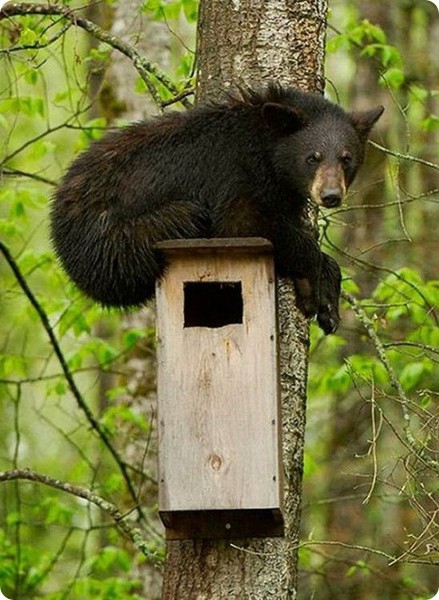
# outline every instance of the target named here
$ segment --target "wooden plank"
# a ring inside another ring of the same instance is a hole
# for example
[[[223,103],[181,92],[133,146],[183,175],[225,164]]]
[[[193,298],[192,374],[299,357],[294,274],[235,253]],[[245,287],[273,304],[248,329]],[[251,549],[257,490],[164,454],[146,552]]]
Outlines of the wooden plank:
[[[168,254],[185,254],[189,252],[193,253],[233,253],[237,252],[252,253],[271,253],[273,246],[271,242],[265,238],[255,237],[247,238],[210,238],[182,239],[164,240],[156,243],[156,247]]]

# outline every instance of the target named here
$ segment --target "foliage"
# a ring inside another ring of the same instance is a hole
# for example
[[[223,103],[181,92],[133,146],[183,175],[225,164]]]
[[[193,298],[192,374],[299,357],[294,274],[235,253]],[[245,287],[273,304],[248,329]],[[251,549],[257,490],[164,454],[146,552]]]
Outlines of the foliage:
[[[156,507],[138,508],[138,491],[152,484],[142,465],[128,465],[123,452],[129,441],[143,447],[142,457],[147,452],[151,438],[151,416],[130,404],[126,375],[122,375],[125,358],[136,346],[154,351],[154,332],[147,328],[130,327],[117,335],[121,314],[100,309],[82,297],[58,268],[48,241],[48,203],[53,187],[74,155],[101,136],[108,123],[105,117],[89,117],[91,109],[100,98],[90,97],[88,83],[94,74],[102,72],[110,59],[113,41],[103,29],[97,46],[90,46],[89,23],[64,19],[64,7],[53,7],[54,14],[32,14],[0,21],[1,59],[3,65],[0,97],[1,167],[3,185],[0,191],[0,260],[2,335],[0,344],[1,469],[31,467],[32,470],[50,473],[61,481],[87,486],[94,493],[113,500],[133,518],[137,514],[139,532],[127,521],[121,531],[121,517],[113,518],[113,505],[100,504],[99,509],[78,498],[74,491],[47,493],[39,485],[2,484],[2,510],[0,514],[0,590],[14,599],[43,596],[50,598],[113,598],[128,600],[140,597],[141,587],[135,575],[138,563],[149,561],[156,566],[163,560],[163,537],[149,525]],[[185,47],[176,63],[176,76],[159,72],[152,64],[138,72],[144,81],[143,91],[155,85],[155,99],[168,105],[175,94],[190,92],[192,55]],[[134,561],[124,549],[126,536],[140,551]],[[194,2],[181,2],[185,15],[194,20]],[[103,373],[111,378],[111,385],[103,389]],[[54,350],[55,339],[59,346],[59,354]]]
[[[193,23],[196,21],[198,12],[198,0],[173,0],[169,1],[157,0],[146,0],[140,8],[140,10],[149,14],[151,18],[158,20],[177,20],[181,15],[183,13],[188,22]]]
[[[395,31],[388,31],[352,10],[341,30],[339,18],[328,43],[328,71],[335,76],[330,64],[339,65],[342,55],[349,77],[367,84],[363,91],[386,106],[386,129],[377,130],[382,142],[372,144],[382,154],[367,162],[363,179],[351,196],[351,205],[331,215],[322,215],[322,242],[344,267],[343,325],[337,335],[325,339],[313,325],[310,357],[309,400],[308,448],[305,459],[305,498],[309,498],[305,511],[306,535],[301,555],[303,570],[302,590],[310,592],[327,587],[328,593],[316,597],[407,598],[431,598],[438,587],[432,570],[437,563],[437,515],[439,369],[438,330],[439,284],[436,270],[424,248],[431,233],[427,221],[437,214],[438,180],[434,153],[428,150],[436,145],[437,92],[427,69],[424,80],[412,76],[408,48],[395,45]],[[410,27],[428,38],[428,26],[421,9],[412,8]],[[336,79],[330,82],[339,91]]]
[[[0,342],[0,470],[32,469],[29,482],[1,478],[2,508],[0,512],[0,589],[15,599],[44,596],[50,599],[103,598],[134,599],[142,596],[136,568],[146,562],[159,566],[163,558],[163,539],[150,523],[157,506],[139,506],[139,493],[156,484],[140,462],[133,464],[125,448],[133,442],[147,455],[152,444],[153,418],[130,401],[125,361],[135,347],[154,353],[154,330],[135,326],[119,333],[120,313],[103,310],[83,298],[58,268],[48,241],[48,200],[66,165],[121,113],[116,94],[103,97],[108,90],[103,74],[115,51],[127,55],[139,75],[135,93],[150,94],[160,111],[180,103],[188,106],[193,84],[194,53],[179,47],[175,73],[164,73],[135,50],[83,17],[77,2],[64,2],[44,11],[0,18],[1,51],[0,143],[1,147],[0,231],[2,328]],[[371,168],[352,195],[352,204],[322,218],[322,242],[344,267],[343,327],[337,335],[325,338],[314,324],[311,331],[308,434],[305,470],[305,522],[301,552],[303,597],[336,598],[428,598],[435,590],[431,570],[437,564],[438,398],[439,286],[428,241],[435,233],[438,194],[437,169],[437,96],[427,64],[418,72],[395,34],[350,8],[335,6],[328,46],[329,92],[350,104],[357,73],[367,73],[369,92],[386,104],[387,124],[373,150],[378,167]],[[198,4],[193,0],[146,0],[140,9],[148,18],[165,20],[176,31],[182,19],[194,23]],[[429,25],[420,7],[412,8],[410,25],[428,41]],[[46,488],[38,472],[75,487]],[[96,73],[103,80],[95,98],[88,93]],[[98,109],[100,103],[106,107],[104,116]]]

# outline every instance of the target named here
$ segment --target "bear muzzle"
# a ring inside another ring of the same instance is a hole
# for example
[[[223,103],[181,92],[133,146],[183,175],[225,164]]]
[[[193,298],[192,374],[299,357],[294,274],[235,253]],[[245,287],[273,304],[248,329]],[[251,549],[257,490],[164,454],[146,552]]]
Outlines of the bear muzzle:
[[[311,188],[310,196],[314,202],[327,208],[334,208],[341,205],[344,199],[346,192],[346,185],[343,170],[340,165],[328,165],[322,164],[317,170]]]

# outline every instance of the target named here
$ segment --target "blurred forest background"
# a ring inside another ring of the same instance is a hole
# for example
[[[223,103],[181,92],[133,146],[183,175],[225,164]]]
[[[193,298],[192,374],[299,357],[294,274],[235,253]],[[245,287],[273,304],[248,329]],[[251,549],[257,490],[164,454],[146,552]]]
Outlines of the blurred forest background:
[[[101,309],[82,297],[57,266],[48,238],[48,207],[54,187],[71,160],[109,127],[166,110],[183,109],[193,102],[197,2],[193,0],[154,0],[81,4],[67,0],[44,13],[0,18],[0,500],[0,589],[13,600],[44,597],[50,600],[160,598],[160,570],[164,554],[163,531],[156,517],[154,331],[150,309],[128,317]],[[300,567],[300,599],[427,600],[439,589],[439,331],[437,310],[439,305],[437,220],[439,216],[439,11],[428,0],[331,0],[327,36],[326,95],[351,110],[385,104],[386,112],[375,129],[365,165],[346,206],[321,216],[322,243],[344,268],[342,323],[337,335],[325,337],[312,323]]]

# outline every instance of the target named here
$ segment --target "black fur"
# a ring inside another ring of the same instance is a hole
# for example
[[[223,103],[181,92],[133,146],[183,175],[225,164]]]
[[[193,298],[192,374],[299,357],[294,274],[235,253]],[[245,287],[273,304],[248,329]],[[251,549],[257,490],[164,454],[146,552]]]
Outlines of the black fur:
[[[313,194],[330,205],[341,200],[343,186],[348,187],[363,159],[367,135],[383,109],[350,115],[320,96],[270,84],[265,90],[242,92],[241,97],[221,104],[198,107],[186,113],[174,113],[146,122],[137,123],[104,136],[74,161],[57,190],[51,209],[51,230],[54,246],[65,270],[82,291],[104,305],[124,307],[140,305],[153,296],[156,279],[162,276],[165,266],[161,253],[154,248],[157,241],[175,238],[263,236],[273,242],[278,273],[296,280],[301,307],[308,316],[317,313],[320,325],[327,332],[335,331],[339,320],[337,305],[340,287],[340,272],[336,263],[321,251],[312,235],[301,223],[307,197]]]

